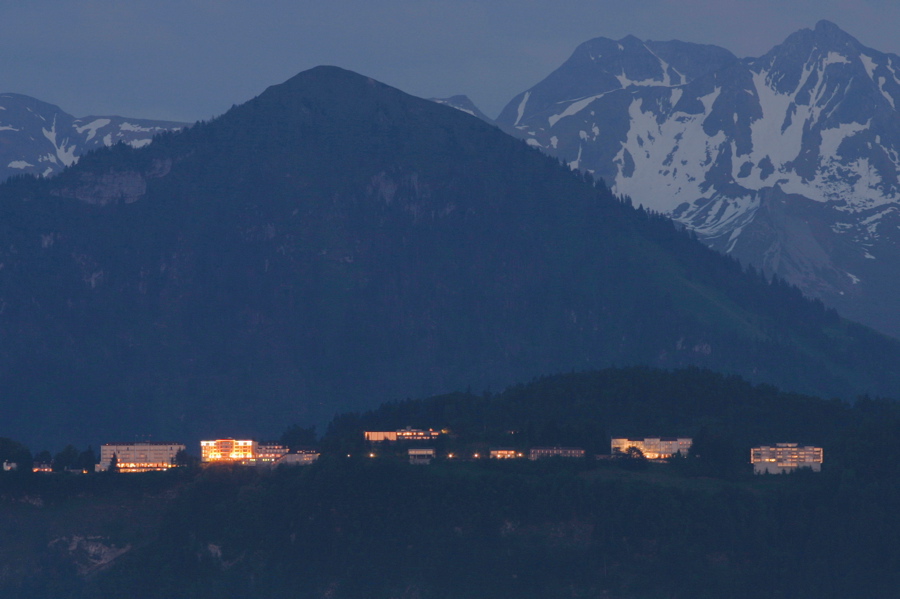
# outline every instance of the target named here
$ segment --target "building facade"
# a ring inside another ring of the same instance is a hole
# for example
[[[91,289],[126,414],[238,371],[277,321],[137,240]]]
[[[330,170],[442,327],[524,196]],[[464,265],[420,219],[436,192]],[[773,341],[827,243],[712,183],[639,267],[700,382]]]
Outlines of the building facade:
[[[175,466],[177,453],[185,450],[185,445],[173,443],[136,442],[138,443],[115,443],[101,445],[99,463],[94,467],[97,472],[107,471],[111,465],[115,456],[117,471],[122,472],[141,472],[166,470]]]
[[[800,468],[809,468],[814,471],[821,471],[823,460],[823,448],[810,446],[800,446],[796,443],[778,443],[774,446],[759,446],[751,449],[751,462],[754,467],[754,473],[781,473],[790,472]]]
[[[583,458],[585,455],[585,450],[580,448],[566,447],[538,447],[530,449],[529,456],[529,460],[535,460],[553,457],[578,458]]]
[[[270,442],[261,442],[257,444],[254,458],[257,463],[264,464],[275,464],[283,457],[289,453],[289,448],[278,443]]]
[[[237,439],[224,439],[201,441],[201,462],[205,463],[238,462],[254,459],[257,451],[257,442],[250,440],[238,440]]]
[[[410,464],[419,465],[425,465],[430,464],[435,457],[436,453],[434,448],[410,448],[408,451],[408,456]]]
[[[497,449],[490,449],[490,459],[511,459],[522,458],[524,457],[524,453],[516,451],[515,449],[503,448]]]
[[[611,438],[611,454],[627,453],[629,449],[633,447],[639,449],[645,458],[651,460],[660,460],[667,459],[678,453],[686,456],[692,445],[692,438],[668,437],[647,437],[643,438]]]
[[[320,454],[314,451],[297,451],[299,452],[285,454],[274,464],[279,465],[306,465],[311,464],[317,460]]]
[[[386,442],[409,441],[426,441],[436,439],[442,432],[431,429],[425,430],[407,427],[393,431],[364,431],[365,440],[369,442]]]

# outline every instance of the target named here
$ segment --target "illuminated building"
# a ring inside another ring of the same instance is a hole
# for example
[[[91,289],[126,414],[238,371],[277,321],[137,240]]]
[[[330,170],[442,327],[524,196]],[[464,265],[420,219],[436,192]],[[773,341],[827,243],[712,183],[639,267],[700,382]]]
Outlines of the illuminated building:
[[[435,457],[435,450],[432,448],[409,448],[408,453],[410,464],[421,465],[428,465]]]
[[[436,439],[442,432],[431,429],[424,430],[407,427],[393,431],[367,431],[364,433],[366,442],[375,442],[419,441]]]
[[[622,453],[627,453],[629,449],[633,447],[640,450],[645,458],[650,460],[667,459],[678,453],[687,455],[692,445],[692,438],[664,437],[651,437],[649,438],[611,438],[611,449],[613,454]]]
[[[498,449],[490,449],[490,459],[511,459],[520,458],[524,457],[524,454],[513,449],[502,448]]]
[[[257,444],[256,450],[254,456],[255,461],[263,464],[270,463],[276,463],[290,451],[287,447],[277,443],[268,442],[264,443],[262,442]]]
[[[580,448],[564,447],[539,447],[530,449],[529,460],[535,460],[552,457],[583,458],[585,455],[585,450]]]
[[[175,466],[175,459],[178,452],[185,450],[185,444],[138,442],[136,443],[125,443],[103,444],[100,449],[100,461],[95,467],[96,472],[102,472],[108,470],[115,455],[118,472],[140,472],[165,470]]]
[[[284,454],[276,463],[276,465],[307,465],[313,463],[318,459],[320,454],[314,451],[297,451],[299,452]]]
[[[799,468],[809,468],[816,472],[820,471],[823,460],[823,448],[810,446],[800,446],[796,443],[779,443],[774,446],[759,446],[751,449],[751,462],[754,466],[754,473],[783,473],[793,471]]]
[[[18,464],[14,462],[4,461],[3,464],[3,471],[14,471],[18,469]]]
[[[219,439],[217,440],[201,441],[201,462],[205,463],[228,462],[242,462],[252,460],[256,457],[257,442],[250,440]]]
[[[397,441],[397,431],[365,431],[365,440],[369,442],[393,442]]]
[[[42,462],[34,462],[32,470],[34,472],[39,472],[48,473],[52,472],[52,466],[50,463]]]

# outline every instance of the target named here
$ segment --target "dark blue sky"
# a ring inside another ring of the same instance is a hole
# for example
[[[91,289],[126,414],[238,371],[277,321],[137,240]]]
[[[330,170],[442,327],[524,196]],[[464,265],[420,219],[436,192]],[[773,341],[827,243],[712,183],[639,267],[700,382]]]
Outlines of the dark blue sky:
[[[106,114],[191,121],[211,118],[306,69],[321,64],[333,64],[365,74],[423,98],[464,93],[492,117],[516,94],[534,85],[565,60],[579,43],[600,35],[617,39],[631,33],[642,39],[665,40],[674,39],[720,45],[740,56],[759,56],[800,28],[812,28],[819,19],[829,19],[873,49],[900,54],[900,2],[881,0],[337,0],[330,3],[296,0],[34,0],[0,3],[0,60],[3,76],[0,91],[22,93],[56,104],[73,115]]]

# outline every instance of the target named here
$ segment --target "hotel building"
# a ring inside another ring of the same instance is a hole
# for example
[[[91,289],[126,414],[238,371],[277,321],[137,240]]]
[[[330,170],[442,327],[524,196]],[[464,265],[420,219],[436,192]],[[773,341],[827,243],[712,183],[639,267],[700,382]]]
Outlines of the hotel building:
[[[633,447],[641,451],[645,458],[651,460],[660,460],[667,459],[678,453],[687,455],[692,445],[692,438],[664,437],[647,437],[643,438],[611,438],[611,451],[612,455],[627,453],[629,449]]]
[[[185,450],[185,445],[172,443],[137,442],[139,443],[123,443],[103,444],[100,449],[100,461],[95,467],[96,472],[102,472],[108,470],[115,455],[117,471],[122,472],[141,472],[166,470],[175,466],[175,459],[178,452]]]
[[[552,457],[583,458],[585,455],[585,450],[580,448],[564,447],[539,447],[537,448],[532,448],[529,453],[529,460],[535,460]]]
[[[821,466],[823,462],[823,448],[810,446],[800,446],[796,443],[779,443],[774,446],[759,446],[751,449],[751,462],[754,467],[754,473],[781,473],[790,472],[800,468],[809,468],[816,472],[821,471]]]
[[[442,432],[431,429],[424,430],[407,427],[393,431],[365,431],[365,440],[369,442],[378,442],[417,441],[423,441],[432,440],[438,437]]]
[[[201,441],[201,462],[206,463],[229,462],[240,462],[254,459],[257,451],[257,442],[251,440],[220,439],[214,440]]]

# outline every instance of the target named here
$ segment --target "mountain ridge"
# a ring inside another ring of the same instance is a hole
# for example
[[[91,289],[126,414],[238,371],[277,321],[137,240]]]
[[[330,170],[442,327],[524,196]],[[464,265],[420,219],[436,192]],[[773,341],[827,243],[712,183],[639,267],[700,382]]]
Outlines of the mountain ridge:
[[[19,175],[51,176],[76,163],[81,155],[94,149],[123,142],[137,148],[149,144],[153,137],[161,132],[185,128],[186,123],[133,118],[117,116],[89,116],[77,118],[65,112],[57,106],[22,94],[4,93],[0,95],[0,181]]]
[[[702,57],[710,52],[709,47],[679,42],[617,42],[621,55],[606,66],[603,78],[584,66],[584,43],[564,65],[530,90],[511,99],[497,123],[508,132],[608,182],[614,191],[671,217],[693,230],[708,244],[768,273],[779,275],[847,315],[895,336],[900,335],[896,286],[887,274],[898,266],[897,212],[900,196],[897,171],[900,160],[900,116],[894,107],[900,98],[899,57],[867,48],[832,22],[820,21],[815,28],[798,31],[760,58],[737,59],[722,49],[718,61]],[[651,52],[677,44],[683,54],[708,68],[693,71],[697,77],[674,85],[662,75],[663,59],[657,56],[657,69],[628,77],[628,67]],[[792,212],[800,210],[810,226],[802,243],[790,242],[791,231],[774,226],[791,220],[787,213],[771,219],[773,204],[763,211],[762,202],[781,193],[792,199]],[[547,108],[528,113],[529,99],[539,92]],[[578,80],[579,94],[569,94],[572,82],[554,83],[559,78]],[[621,81],[609,86],[617,74]]]
[[[850,398],[859,393],[893,394],[899,387],[900,344],[842,319],[778,280],[770,282],[698,243],[666,219],[624,204],[607,189],[472,116],[335,67],[320,67],[299,75],[214,119],[175,133],[164,133],[143,149],[120,145],[96,150],[53,179],[15,179],[0,187],[0,335],[11,341],[0,348],[0,400],[12,435],[35,447],[44,439],[65,436],[79,443],[144,435],[185,440],[226,436],[270,437],[289,423],[322,423],[338,411],[363,408],[390,399],[464,389],[495,388],[555,372],[628,364],[711,367],[799,391]]]

